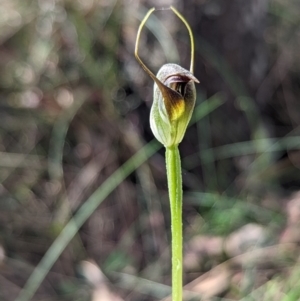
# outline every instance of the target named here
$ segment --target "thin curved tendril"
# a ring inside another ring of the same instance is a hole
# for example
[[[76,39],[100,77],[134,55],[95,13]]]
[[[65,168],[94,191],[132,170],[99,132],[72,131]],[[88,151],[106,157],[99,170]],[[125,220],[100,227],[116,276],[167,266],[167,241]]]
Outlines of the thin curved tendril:
[[[190,38],[191,46],[191,57],[190,72],[193,73],[194,65],[194,39],[192,31],[188,23],[184,17],[172,6],[170,6],[170,8],[181,20],[185,25],[188,30]]]
[[[141,22],[138,30],[137,35],[135,47],[135,51],[134,53],[136,58],[141,65],[142,67],[151,77],[157,84],[159,86],[163,84],[157,79],[157,78],[144,63],[143,63],[138,54],[139,41],[140,39],[141,32],[145,24],[149,17],[153,12],[153,11],[164,10],[169,10],[171,9],[181,20],[185,25],[188,30],[190,38],[191,46],[191,55],[190,72],[193,73],[194,65],[194,39],[192,31],[188,23],[184,17],[172,6],[168,7],[170,8],[162,8],[158,9],[154,8],[150,9]]]
[[[151,8],[153,9],[150,9],[141,22],[137,33],[135,48],[135,52],[134,53],[136,58],[141,65],[144,70],[148,73],[155,82],[159,81],[158,80],[154,74],[149,70],[147,66],[143,63],[138,54],[138,50],[140,37],[142,29],[144,26],[147,20],[152,13],[154,10],[155,12],[155,8]]]

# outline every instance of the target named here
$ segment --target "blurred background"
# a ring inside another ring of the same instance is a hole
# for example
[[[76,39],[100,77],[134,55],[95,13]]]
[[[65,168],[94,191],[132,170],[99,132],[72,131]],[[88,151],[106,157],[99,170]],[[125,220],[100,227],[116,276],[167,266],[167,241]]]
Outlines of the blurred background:
[[[298,0],[239,0],[141,1],[117,0],[0,0],[0,284],[0,300],[45,300],[140,301],[161,300],[170,294],[170,219],[163,148],[153,138],[149,125],[153,83],[137,63],[133,55],[137,29],[148,8],[174,6],[188,19],[195,36],[195,75],[201,82],[197,87],[197,103],[190,127],[180,147],[182,157],[184,196],[184,278],[187,300],[250,300],[300,301],[299,243],[300,239],[300,68],[300,5]],[[189,69],[190,43],[186,28],[170,10],[156,11],[147,22],[140,40],[140,57],[155,74],[164,63],[173,62]]]

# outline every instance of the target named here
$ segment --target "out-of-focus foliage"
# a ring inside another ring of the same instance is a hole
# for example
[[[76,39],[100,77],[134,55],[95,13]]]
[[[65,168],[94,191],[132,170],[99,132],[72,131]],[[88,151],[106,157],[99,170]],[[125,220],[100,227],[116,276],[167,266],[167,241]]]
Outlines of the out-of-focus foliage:
[[[185,276],[188,290],[208,297],[221,296],[218,300],[239,300],[245,298],[260,300],[299,300],[298,279],[299,195],[290,193],[299,190],[300,58],[299,14],[300,10],[298,1],[265,0],[233,1],[206,0],[196,1],[39,0],[35,1],[1,0],[0,5],[0,293],[0,300],[14,301],[37,265],[70,219],[108,178],[113,191],[86,221],[50,270],[32,300],[159,300],[169,293],[170,276],[169,231],[169,212],[163,154],[160,150],[137,169],[119,185],[111,175],[153,138],[149,126],[149,110],[152,100],[152,84],[134,59],[133,52],[138,25],[149,7],[174,5],[188,20],[194,32],[196,44],[195,75],[201,82],[197,89],[198,96],[193,122],[181,144],[184,190],[184,230],[186,239]],[[170,11],[162,10],[155,13],[149,20],[140,40],[140,55],[154,73],[166,62],[178,63],[189,68],[189,38],[180,21]],[[202,119],[207,100],[207,106],[217,100],[225,103]],[[109,285],[103,274],[108,276],[113,286]]]

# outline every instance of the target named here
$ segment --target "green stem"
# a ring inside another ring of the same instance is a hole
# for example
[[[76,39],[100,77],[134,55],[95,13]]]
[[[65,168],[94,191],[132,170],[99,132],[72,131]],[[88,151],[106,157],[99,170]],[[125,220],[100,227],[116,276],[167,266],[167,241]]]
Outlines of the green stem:
[[[182,247],[182,182],[181,169],[180,156],[178,148],[178,145],[170,147],[166,147],[166,164],[168,183],[169,197],[170,201],[171,215],[171,224],[172,246],[172,301],[182,301]]]

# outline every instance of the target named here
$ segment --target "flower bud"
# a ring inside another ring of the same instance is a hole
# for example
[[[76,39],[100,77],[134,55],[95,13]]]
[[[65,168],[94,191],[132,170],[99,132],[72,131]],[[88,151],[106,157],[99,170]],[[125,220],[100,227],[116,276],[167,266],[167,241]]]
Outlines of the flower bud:
[[[163,65],[156,76],[152,73],[139,57],[138,52],[138,48],[141,31],[147,20],[155,8],[150,9],[142,21],[138,29],[135,50],[135,57],[145,71],[154,81],[154,98],[150,114],[150,126],[155,137],[159,141],[166,147],[171,147],[179,144],[182,140],[189,122],[195,105],[196,95],[195,87],[194,83],[200,83],[193,75],[194,57],[194,43],[192,31],[188,23],[185,19],[175,8],[171,6],[170,9],[180,18],[187,28],[188,30],[191,42],[191,60],[190,71],[187,70],[175,64],[167,64]]]
[[[196,98],[196,94],[194,82],[199,82],[191,72],[175,64],[167,64],[162,66],[157,75],[154,86],[154,98],[150,114],[150,126],[153,133],[157,140],[161,142],[166,147],[170,147],[179,144],[182,140],[191,117],[194,107]]]

